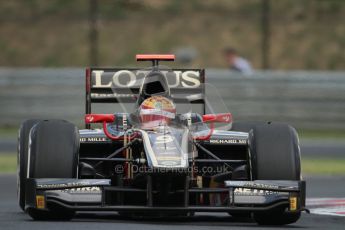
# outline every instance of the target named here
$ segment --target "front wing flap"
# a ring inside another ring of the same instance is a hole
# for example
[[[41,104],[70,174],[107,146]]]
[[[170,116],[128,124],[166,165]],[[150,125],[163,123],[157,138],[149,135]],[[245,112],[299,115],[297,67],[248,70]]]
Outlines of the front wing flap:
[[[244,205],[263,205],[277,202],[281,202],[286,201],[289,205],[288,204],[289,211],[297,211],[305,209],[305,203],[306,185],[305,181],[267,180],[257,180],[253,181],[225,181],[225,186],[229,188],[229,206]]]
[[[162,206],[142,205],[115,205],[106,203],[106,197],[112,194],[104,191],[125,192],[131,192],[134,197],[136,192],[149,192],[149,190],[112,186],[110,179],[27,179],[26,188],[26,208],[34,208],[47,209],[50,204],[59,205],[63,207],[77,211],[170,211],[225,212],[269,211],[282,206],[286,207],[292,212],[305,210],[305,181],[279,181],[267,180],[245,181],[225,181],[225,188],[188,188],[188,191],[175,191],[185,193],[186,202],[184,206],[172,206],[166,207]],[[200,205],[190,204],[188,197],[191,193],[215,194],[217,193],[228,194],[227,203],[220,206]]]

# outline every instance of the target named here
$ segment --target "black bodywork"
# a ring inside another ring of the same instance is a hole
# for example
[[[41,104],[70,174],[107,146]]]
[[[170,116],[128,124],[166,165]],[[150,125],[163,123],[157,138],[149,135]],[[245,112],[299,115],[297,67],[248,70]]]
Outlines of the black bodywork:
[[[189,166],[182,170],[172,169],[158,170],[150,169],[146,164],[143,147],[143,141],[139,138],[134,138],[130,140],[109,140],[101,129],[92,129],[90,124],[86,124],[85,129],[79,131],[80,140],[78,178],[72,179],[56,178],[42,179],[28,178],[26,185],[26,209],[33,208],[48,209],[53,206],[58,206],[77,211],[112,211],[135,212],[160,211],[185,213],[192,212],[228,212],[233,213],[270,211],[284,206],[291,212],[298,212],[305,209],[305,181],[300,181],[256,180],[253,170],[256,161],[250,156],[254,151],[251,145],[251,134],[244,132],[226,131],[216,130],[208,140],[198,140],[194,142],[193,151],[198,155],[188,157]],[[115,69],[94,68],[86,70],[86,114],[92,114],[92,103],[136,103],[140,98],[138,85],[119,87],[114,90],[109,84],[116,72],[122,71],[126,74],[135,73],[139,69]],[[180,85],[171,89],[171,96],[177,103],[187,95],[194,95],[190,103],[200,106],[200,114],[204,114],[206,110],[203,87],[188,87],[184,88]],[[127,128],[131,126],[131,114],[121,113],[116,113],[116,121],[108,127],[117,135]],[[195,79],[201,83],[205,82],[204,69],[175,69],[180,75],[187,70],[197,74]],[[44,206],[38,206],[37,196],[44,196]],[[192,113],[192,121],[200,122],[200,115]],[[194,82],[185,82],[185,86]],[[135,74],[140,77],[140,73]]]

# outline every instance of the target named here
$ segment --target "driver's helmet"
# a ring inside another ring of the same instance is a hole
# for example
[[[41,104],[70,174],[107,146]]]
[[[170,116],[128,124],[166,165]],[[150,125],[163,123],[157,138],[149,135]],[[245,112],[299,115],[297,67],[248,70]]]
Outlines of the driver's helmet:
[[[139,112],[140,120],[142,124],[142,128],[147,129],[149,129],[157,127],[161,125],[165,125],[170,123],[171,120],[175,118],[176,114],[176,107],[174,103],[169,99],[163,96],[153,96],[148,98],[143,101],[139,108]]]

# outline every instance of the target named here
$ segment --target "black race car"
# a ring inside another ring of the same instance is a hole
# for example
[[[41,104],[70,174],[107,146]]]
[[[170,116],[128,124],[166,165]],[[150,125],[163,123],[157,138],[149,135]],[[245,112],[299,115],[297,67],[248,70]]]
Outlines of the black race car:
[[[85,129],[79,129],[68,121],[62,120],[27,120],[20,126],[18,146],[18,195],[20,207],[36,220],[71,219],[76,212],[91,211],[118,211],[120,215],[141,216],[187,216],[197,212],[226,212],[233,216],[252,216],[257,223],[282,225],[296,222],[305,208],[305,182],[301,177],[300,155],[298,135],[293,127],[282,123],[268,122],[233,122],[231,113],[227,112],[221,99],[217,95],[217,89],[205,83],[205,71],[201,69],[171,69],[158,65],[160,61],[174,61],[174,55],[137,55],[138,61],[152,61],[152,67],[144,69],[92,68],[86,69],[86,102]],[[121,112],[106,114],[95,113],[94,109],[115,111],[116,105]]]

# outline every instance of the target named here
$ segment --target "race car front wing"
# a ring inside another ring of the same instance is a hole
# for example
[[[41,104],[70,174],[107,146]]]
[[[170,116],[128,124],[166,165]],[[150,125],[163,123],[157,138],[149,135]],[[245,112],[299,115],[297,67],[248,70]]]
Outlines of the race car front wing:
[[[184,194],[184,205],[180,206],[162,206],[152,205],[152,193],[158,192],[153,190],[149,184],[146,189],[112,186],[110,179],[27,179],[26,188],[26,209],[35,208],[44,210],[48,209],[50,205],[57,205],[75,211],[134,211],[138,212],[143,211],[181,211],[204,212],[257,212],[274,210],[275,208],[286,207],[291,212],[296,212],[305,210],[305,201],[306,185],[305,181],[286,181],[266,180],[244,181],[225,181],[224,188],[187,188],[175,192]],[[109,203],[109,196],[115,196],[120,193],[134,193],[146,193],[147,200],[146,205],[126,205]],[[226,204],[218,205],[192,205],[188,197],[193,193],[212,194],[226,194],[227,198]]]

